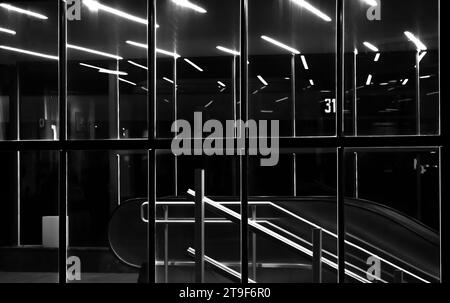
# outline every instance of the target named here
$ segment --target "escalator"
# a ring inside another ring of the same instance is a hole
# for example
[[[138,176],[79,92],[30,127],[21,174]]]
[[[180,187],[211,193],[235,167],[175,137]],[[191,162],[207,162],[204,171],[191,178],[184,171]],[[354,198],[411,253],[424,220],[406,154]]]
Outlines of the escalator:
[[[357,199],[345,199],[346,240],[346,273],[347,281],[368,283],[375,282],[390,283],[396,281],[397,274],[401,273],[404,282],[439,282],[439,237],[437,233],[419,222],[385,206],[368,201]],[[324,275],[335,276],[337,269],[336,203],[335,198],[325,197],[299,197],[292,201],[253,201],[248,204],[257,210],[257,221],[249,220],[249,229],[279,249],[259,249],[258,260],[260,265],[268,264],[279,259],[280,249],[290,249],[291,261],[288,257],[283,261],[306,265],[301,271],[311,272],[312,244],[312,229],[317,228],[323,230],[322,259]],[[111,249],[119,259],[131,266],[140,267],[148,255],[146,250],[147,228],[144,209],[147,199],[135,199],[124,203],[116,210],[111,219],[109,227],[109,239]],[[240,216],[238,212],[239,203],[217,202],[205,197],[205,207],[211,212],[208,223],[214,222],[214,228],[225,232],[232,226],[239,229]],[[232,246],[239,245],[239,237],[226,237],[219,239],[205,239],[214,242],[213,249],[208,250],[208,256],[211,260],[209,267],[225,274],[233,272],[233,264],[224,261]],[[168,226],[184,224],[193,225],[193,201],[172,200],[157,203],[157,214],[163,206],[176,210],[177,218],[166,218],[162,221],[158,213],[156,224]],[[193,249],[193,234],[189,237],[184,235],[170,241],[171,258],[179,261],[192,261]],[[368,258],[379,260],[380,270],[378,277],[368,273]],[[194,196],[195,192],[189,191],[190,196]],[[171,262],[174,267],[178,262]]]
[[[346,262],[361,268],[369,268],[367,261],[369,257],[375,256],[380,260],[381,268],[381,278],[386,282],[392,282],[395,278],[395,272],[400,271],[404,272],[405,282],[439,282],[440,246],[440,240],[437,232],[424,225],[420,222],[385,206],[367,200],[346,198],[345,203],[346,248]],[[275,208],[280,215],[279,219],[272,220],[269,224],[273,224],[304,240],[311,242],[311,234],[305,226],[321,227],[325,232],[323,248],[336,256],[336,200],[332,198],[297,198],[295,202],[279,202],[271,204],[271,209]]]

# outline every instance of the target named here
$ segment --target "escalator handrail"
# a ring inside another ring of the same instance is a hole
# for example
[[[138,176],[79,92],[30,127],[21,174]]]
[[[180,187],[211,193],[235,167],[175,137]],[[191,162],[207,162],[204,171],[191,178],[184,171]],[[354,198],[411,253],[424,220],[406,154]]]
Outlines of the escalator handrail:
[[[295,250],[305,254],[311,257],[313,256],[313,252],[299,244],[265,227],[260,224],[248,219],[248,224],[253,230],[270,237]],[[222,215],[237,223],[241,222],[241,215],[226,207],[204,196],[204,201],[207,205],[211,206]],[[345,274],[361,282],[366,283],[370,283],[372,282],[347,269],[345,269]],[[337,270],[338,269],[338,265],[332,261],[322,256],[322,262],[327,265]],[[195,197],[195,191],[189,189],[188,194]]]
[[[204,255],[204,262],[211,266],[218,271],[235,282],[241,282],[241,274],[220,262],[206,255]],[[192,247],[188,247],[187,251],[190,256],[195,258],[195,251]],[[255,281],[249,278],[248,279],[248,283],[256,283]]]
[[[249,204],[265,205],[270,206],[283,212],[293,218],[307,224],[313,228],[317,228],[321,229],[324,233],[337,239],[338,235],[334,233],[284,208],[270,201],[249,201]],[[431,283],[431,282],[405,269],[398,265],[391,262],[375,253],[374,253],[351,242],[352,241],[345,240],[345,243],[367,254],[375,257],[394,268],[403,272],[409,275],[414,278],[419,280],[425,283]],[[182,205],[194,205],[194,201],[186,201],[164,202],[161,201],[156,204],[165,205],[171,204]],[[428,273],[405,261],[399,259],[399,261],[404,263],[410,267],[426,275],[434,278],[439,279],[432,274]],[[209,200],[220,205],[223,204],[234,204],[234,202],[226,202],[222,203]],[[376,248],[381,252],[387,255],[391,255],[380,248]],[[192,195],[193,192],[195,196],[195,193],[193,190],[188,190],[188,194]],[[362,201],[370,202],[371,201],[361,200]],[[378,203],[372,202],[373,205]],[[370,209],[362,207],[362,208],[370,210]],[[393,255],[392,258],[397,259]],[[326,198],[333,199],[330,197],[326,197]],[[322,197],[324,201],[325,197]],[[309,197],[308,200],[312,200]],[[237,201],[236,204],[240,204]]]
[[[345,240],[345,243],[361,251],[377,258],[387,264],[421,281],[427,283],[431,282],[415,274],[393,263],[378,255],[347,240]],[[337,239],[339,237],[334,233],[298,215],[272,202],[270,202],[267,204],[283,212],[293,218],[301,221],[309,225],[313,228],[320,228],[325,233]],[[403,261],[402,262],[415,269],[420,271],[425,274],[429,276],[434,277],[434,275],[427,273],[411,264],[407,262]],[[388,253],[379,248],[379,250],[387,255]]]

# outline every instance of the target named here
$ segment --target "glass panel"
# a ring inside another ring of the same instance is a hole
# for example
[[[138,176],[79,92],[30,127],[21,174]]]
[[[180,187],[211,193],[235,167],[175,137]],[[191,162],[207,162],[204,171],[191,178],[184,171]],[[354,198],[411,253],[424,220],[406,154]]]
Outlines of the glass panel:
[[[69,229],[68,236],[69,246],[67,254],[69,258],[74,257],[79,259],[81,266],[81,275],[80,279],[68,277],[68,282],[95,283],[137,283],[139,270],[147,260],[147,223],[141,219],[141,206],[147,199],[147,151],[71,151],[68,155],[68,211]]]
[[[81,10],[81,20],[68,21],[67,30],[68,52],[67,56],[68,102],[68,139],[114,139],[143,138],[147,137],[147,69],[147,54],[145,49],[135,47],[129,44],[130,41],[139,41],[146,45],[147,34],[146,17],[147,5],[145,0],[133,1],[123,1],[115,0],[101,5],[84,1]]]
[[[58,283],[58,249],[59,245],[58,204],[58,163],[59,154],[55,151],[28,151],[26,152],[7,152],[1,153],[0,164],[4,173],[1,177],[0,188],[2,192],[2,201],[1,224],[2,232],[0,238],[0,283]]]
[[[249,276],[257,282],[264,283],[305,283],[318,282],[313,274],[316,269],[313,260],[312,253],[317,244],[313,239],[314,230],[321,230],[322,236],[322,252],[323,260],[322,271],[318,270],[322,275],[322,282],[335,283],[337,279],[337,242],[336,167],[336,149],[296,149],[294,150],[281,150],[278,165],[271,167],[262,167],[258,158],[251,155],[249,165],[249,185],[250,205],[249,216],[260,227],[257,232],[249,234],[249,259],[251,263],[249,269]],[[269,237],[264,228],[276,234]]]
[[[157,102],[156,106],[157,114],[157,137],[164,138],[170,138],[174,136],[171,130],[171,126],[174,121],[181,119],[189,121],[193,125],[195,111],[202,113],[203,119],[216,119],[223,123],[227,120],[233,121],[239,117],[239,103],[237,99],[239,82],[240,18],[240,1],[236,0],[223,1],[219,0],[197,0],[192,2],[196,7],[186,7],[183,1],[157,1],[157,18],[159,27],[157,31]]]
[[[347,269],[357,272],[354,265],[361,269],[365,280],[393,283],[408,282],[416,283],[427,282],[438,282],[440,275],[440,168],[439,148],[400,149],[379,148],[381,149],[363,149],[347,150],[345,155],[346,177],[345,223],[346,227],[346,255]],[[348,282],[357,282],[349,277]]]
[[[336,42],[336,1],[317,0],[309,1],[309,5],[304,5],[302,1],[249,0],[249,118],[257,120],[263,119],[280,120],[280,137],[329,136],[335,136],[336,106],[335,98]]]
[[[424,1],[416,0],[383,1],[377,0],[380,5],[372,7],[365,1],[346,1],[345,2],[345,108],[344,115],[346,135],[352,136],[397,135],[439,135],[439,0]],[[397,17],[400,11],[402,18]]]
[[[57,140],[58,136],[58,58],[58,7],[55,1],[15,1],[13,5],[3,3],[0,7],[0,27],[5,30],[0,31],[0,73],[1,77],[0,88],[0,140],[15,140],[19,138],[23,140]],[[20,9],[39,14],[32,16],[22,13]]]
[[[194,207],[194,197],[186,193],[190,189],[195,191],[195,169],[205,169],[205,196],[223,205],[238,214],[240,213],[240,169],[239,156],[214,156],[210,157],[188,156],[181,156],[175,157],[170,150],[158,150],[156,163],[157,167],[157,207],[156,211],[157,221],[157,231],[156,235],[157,247],[157,282],[180,283],[195,282],[195,269],[192,254],[188,254],[188,248],[195,248]],[[205,255],[240,273],[240,225],[227,220],[223,214],[219,214],[209,205],[205,205]],[[214,283],[220,282],[224,283],[237,282],[228,278],[215,267],[205,266],[205,282]]]

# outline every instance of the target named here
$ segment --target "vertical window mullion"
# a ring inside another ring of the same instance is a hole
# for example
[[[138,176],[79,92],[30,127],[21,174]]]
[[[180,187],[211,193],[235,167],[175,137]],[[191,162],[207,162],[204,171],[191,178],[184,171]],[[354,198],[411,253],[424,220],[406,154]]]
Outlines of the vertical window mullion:
[[[245,136],[244,153],[242,157],[241,199],[241,225],[240,229],[241,234],[240,236],[241,244],[240,242],[241,252],[241,283],[248,284],[248,149],[248,134],[246,130],[241,135]],[[248,38],[248,0],[241,0],[241,8],[240,41],[241,55],[240,62],[241,76],[240,83],[241,87],[240,92],[241,96],[240,101],[241,101],[242,115],[241,119],[244,121],[248,121]]]
[[[155,149],[156,131],[156,8],[157,0],[147,0],[147,17],[149,21],[149,25],[147,29],[147,41],[148,45],[147,52],[147,60],[148,70],[147,79],[148,83],[147,102],[147,107],[148,113],[147,117],[148,133],[148,141],[150,149],[148,152],[148,203],[148,227],[147,231],[148,263],[148,269],[149,283],[156,283],[156,264],[155,260],[156,256],[155,251],[156,247],[155,243],[156,239],[155,228],[156,183],[156,153]]]
[[[337,104],[336,119],[337,151],[337,229],[338,241],[337,245],[338,249],[338,283],[345,283],[345,222],[344,213],[345,209],[344,192],[344,179],[345,175],[344,170],[344,159],[345,151],[343,145],[342,139],[344,135],[343,123],[344,93],[344,0],[337,0],[337,26],[336,49],[337,47],[336,64]]]
[[[66,101],[67,86],[66,75],[66,9],[64,1],[57,1],[59,8],[59,18],[58,26],[59,38],[58,42],[59,54],[58,66],[59,80],[59,140],[62,147],[59,152],[59,180],[58,184],[59,192],[59,249],[58,253],[59,259],[59,283],[66,283],[66,279],[67,239],[67,166],[67,151],[64,144],[67,140],[66,121],[67,114]]]

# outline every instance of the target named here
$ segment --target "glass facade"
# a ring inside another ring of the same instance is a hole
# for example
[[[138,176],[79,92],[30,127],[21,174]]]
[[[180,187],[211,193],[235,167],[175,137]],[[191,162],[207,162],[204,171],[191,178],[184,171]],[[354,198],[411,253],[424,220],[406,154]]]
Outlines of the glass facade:
[[[442,164],[445,158],[440,99],[440,0],[182,0],[66,0],[17,1],[0,4],[0,283],[238,283],[245,281],[260,283],[437,283],[441,282],[441,257]],[[248,132],[241,128],[241,121],[250,121]],[[276,161],[268,166],[262,164],[271,156]]]

